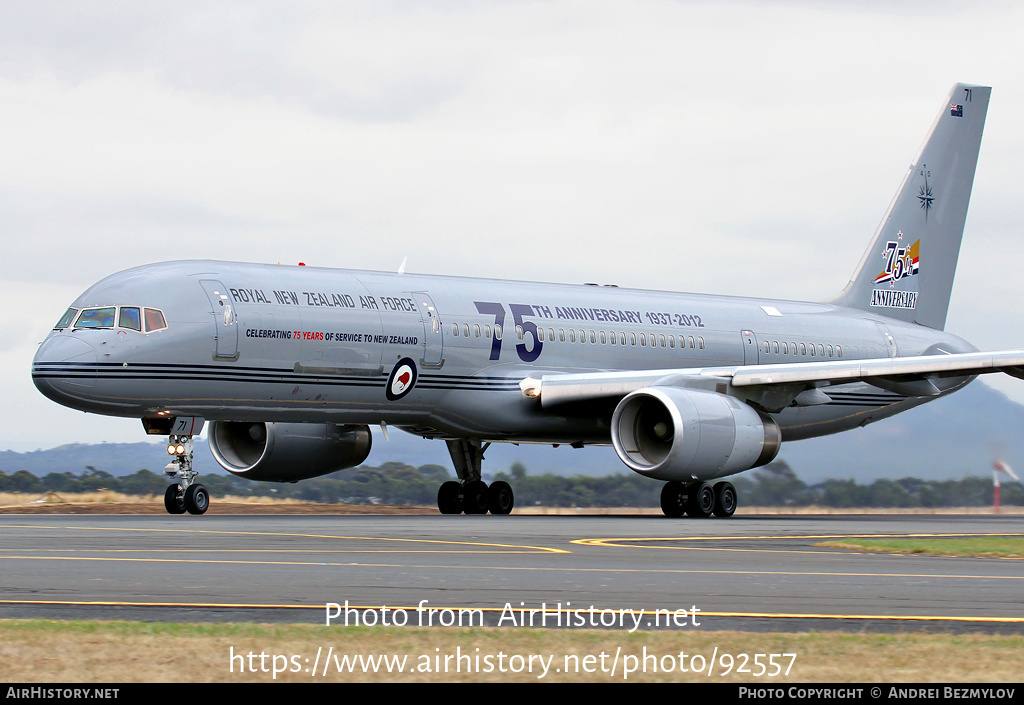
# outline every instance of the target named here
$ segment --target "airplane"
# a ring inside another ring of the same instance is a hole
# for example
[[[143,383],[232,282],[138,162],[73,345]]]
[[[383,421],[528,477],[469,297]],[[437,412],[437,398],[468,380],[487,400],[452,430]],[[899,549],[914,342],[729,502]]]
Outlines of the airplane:
[[[145,265],[110,275],[79,295],[38,348],[31,371],[36,388],[55,402],[87,412],[141,419],[147,433],[169,436],[165,509],[171,514],[203,514],[210,498],[193,468],[193,440],[208,422],[209,445],[218,464],[235,475],[259,481],[294,482],[358,465],[371,453],[370,425],[394,427],[425,438],[445,440],[459,479],[441,484],[436,502],[441,514],[508,514],[514,507],[514,489],[504,481],[484,483],[480,470],[490,442],[613,446],[622,463],[641,475],[664,481],[660,502],[667,517],[732,517],[738,504],[736,488],[723,478],[772,462],[784,442],[849,430],[883,419],[960,389],[982,373],[1002,372],[1024,379],[1024,350],[983,352],[944,329],[991,88],[961,83],[954,85],[847,286],[832,300],[822,303],[634,290],[605,285],[567,285],[410,274],[380,272],[213,261],[180,261]]]

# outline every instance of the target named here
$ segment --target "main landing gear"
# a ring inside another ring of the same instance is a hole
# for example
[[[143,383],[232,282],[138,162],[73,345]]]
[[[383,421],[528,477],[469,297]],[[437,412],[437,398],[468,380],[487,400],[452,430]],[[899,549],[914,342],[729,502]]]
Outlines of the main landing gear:
[[[699,482],[684,483],[676,481],[670,481],[663,486],[661,497],[661,508],[667,517],[681,517],[685,515],[696,518],[705,518],[714,515],[721,518],[732,517],[737,506],[737,493],[735,487],[729,482],[720,482],[713,485],[706,482]]]
[[[165,491],[164,504],[166,511],[170,514],[184,514],[203,515],[209,507],[209,494],[204,485],[194,482],[199,473],[194,470],[192,466],[194,444],[192,436],[182,435],[170,435],[168,445],[168,453],[174,456],[174,460],[165,467],[165,473],[169,478],[177,479],[177,483],[169,485]]]
[[[439,510],[442,514],[481,514],[508,515],[514,506],[514,494],[512,488],[507,482],[499,481],[487,485],[481,478],[481,464],[484,453],[489,444],[482,445],[480,441],[461,439],[446,441],[451,456],[460,481],[450,481],[443,483],[439,489],[437,501]]]

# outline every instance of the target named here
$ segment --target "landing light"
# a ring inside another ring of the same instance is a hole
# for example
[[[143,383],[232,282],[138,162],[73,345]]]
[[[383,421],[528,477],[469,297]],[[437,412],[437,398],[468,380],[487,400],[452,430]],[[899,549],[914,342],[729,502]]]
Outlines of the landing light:
[[[531,397],[539,397],[541,394],[541,380],[529,377],[527,377],[520,382],[519,385],[524,396]]]

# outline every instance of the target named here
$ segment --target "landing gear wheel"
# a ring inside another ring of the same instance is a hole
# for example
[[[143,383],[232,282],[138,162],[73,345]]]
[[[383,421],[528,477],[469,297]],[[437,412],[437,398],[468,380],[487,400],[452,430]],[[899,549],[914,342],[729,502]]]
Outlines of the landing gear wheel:
[[[722,482],[714,485],[714,492],[715,498],[713,512],[716,517],[724,518],[731,517],[735,512],[737,505],[737,493],[734,486],[728,482]]]
[[[715,495],[714,488],[709,483],[693,483],[688,488],[687,508],[686,512],[690,517],[699,518],[705,518],[710,516],[715,506]]]
[[[440,486],[437,497],[437,502],[440,513],[445,514],[461,514],[463,510],[463,492],[461,484],[455,481],[447,481]]]
[[[184,514],[186,510],[184,501],[178,497],[179,492],[179,488],[177,484],[172,484],[167,487],[164,498],[164,505],[167,513],[174,515]]]
[[[188,487],[184,494],[184,507],[191,515],[201,515],[205,513],[209,506],[209,495],[207,490],[203,484],[193,484]]]
[[[661,494],[661,507],[666,517],[683,517],[686,512],[686,508],[687,492],[686,487],[683,483],[676,481],[669,481],[663,486]]]
[[[488,505],[488,509],[492,515],[506,515],[510,513],[514,505],[514,494],[510,485],[503,481],[496,481],[490,485],[487,491]]]
[[[479,480],[466,483],[464,487],[463,510],[467,515],[474,514],[486,514],[488,510],[488,489],[487,484],[482,481]]]

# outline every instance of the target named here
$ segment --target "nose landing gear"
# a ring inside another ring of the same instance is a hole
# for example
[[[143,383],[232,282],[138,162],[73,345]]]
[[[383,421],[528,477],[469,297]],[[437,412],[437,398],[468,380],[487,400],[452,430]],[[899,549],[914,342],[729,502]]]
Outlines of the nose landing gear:
[[[168,486],[165,492],[164,505],[167,512],[172,515],[188,513],[194,515],[203,515],[209,507],[209,494],[204,485],[194,482],[199,473],[194,470],[192,465],[194,445],[193,437],[189,435],[173,435],[169,437],[167,452],[175,458],[165,467],[165,474],[170,478],[178,481]]]

